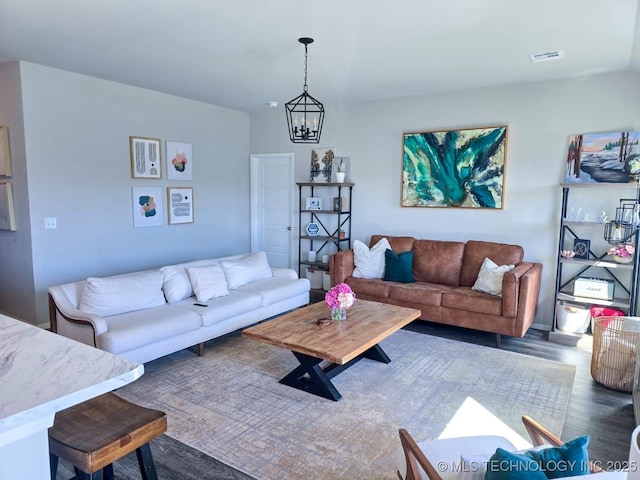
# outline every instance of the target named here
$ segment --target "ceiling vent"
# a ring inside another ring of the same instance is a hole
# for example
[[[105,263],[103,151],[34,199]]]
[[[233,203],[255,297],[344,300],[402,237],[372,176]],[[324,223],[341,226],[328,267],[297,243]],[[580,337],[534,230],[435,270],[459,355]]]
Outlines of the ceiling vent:
[[[547,61],[563,59],[564,57],[564,53],[561,49],[556,51],[550,51],[542,53],[534,54],[529,55],[532,62],[535,63],[543,62]]]

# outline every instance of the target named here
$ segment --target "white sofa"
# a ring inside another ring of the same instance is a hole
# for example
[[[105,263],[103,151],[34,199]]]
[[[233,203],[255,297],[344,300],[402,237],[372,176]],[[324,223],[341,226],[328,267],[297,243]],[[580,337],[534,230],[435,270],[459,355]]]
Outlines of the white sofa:
[[[218,258],[167,266],[159,269],[100,278],[91,277],[85,280],[53,286],[48,289],[51,328],[54,332],[138,362],[143,363],[197,344],[201,355],[204,342],[309,303],[310,284],[308,279],[299,279],[295,270],[269,267],[264,251],[253,254]]]

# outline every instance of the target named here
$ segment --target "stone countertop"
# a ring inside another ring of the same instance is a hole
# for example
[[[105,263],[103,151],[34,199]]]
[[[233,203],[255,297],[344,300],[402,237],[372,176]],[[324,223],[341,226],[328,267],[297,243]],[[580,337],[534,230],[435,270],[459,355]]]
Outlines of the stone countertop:
[[[50,427],[53,416],[56,412],[118,388],[139,378],[144,372],[143,365],[80,343],[4,315],[0,314],[0,447],[30,435],[35,431]]]

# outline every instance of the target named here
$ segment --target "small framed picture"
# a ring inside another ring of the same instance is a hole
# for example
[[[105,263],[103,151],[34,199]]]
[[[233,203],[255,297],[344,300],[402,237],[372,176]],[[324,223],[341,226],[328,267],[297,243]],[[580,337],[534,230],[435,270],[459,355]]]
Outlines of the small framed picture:
[[[193,223],[193,188],[189,187],[183,188],[175,188],[171,187],[167,188],[168,202],[168,211],[169,209],[168,222],[170,225],[188,223]]]
[[[347,210],[346,207],[346,198],[344,197],[334,197],[333,200],[333,209],[334,211],[343,212]]]
[[[314,197],[307,197],[306,200],[306,210],[322,210],[322,198]]]
[[[133,222],[134,228],[143,227],[163,226],[163,210],[162,187],[132,187],[132,200]]]
[[[161,142],[159,139],[140,137],[130,137],[131,174],[132,178],[139,178],[158,179],[162,178],[161,167]]]
[[[11,167],[9,147],[8,128],[9,127],[3,126],[0,129],[0,176],[12,176]]]
[[[172,141],[166,141],[165,160],[168,180],[192,180],[192,144]]]
[[[588,259],[589,257],[590,244],[590,240],[586,239],[582,239],[576,238],[578,239],[574,239],[574,250],[575,254],[574,258],[579,259]]]

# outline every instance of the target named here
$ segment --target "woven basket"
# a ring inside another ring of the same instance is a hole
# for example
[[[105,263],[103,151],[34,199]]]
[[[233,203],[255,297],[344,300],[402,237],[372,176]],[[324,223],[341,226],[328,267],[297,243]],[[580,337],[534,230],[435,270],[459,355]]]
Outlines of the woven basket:
[[[640,334],[640,317],[602,317],[595,319],[594,324],[592,357],[591,364],[591,375],[595,381],[609,388],[627,392],[632,392],[635,373],[636,359]]]

